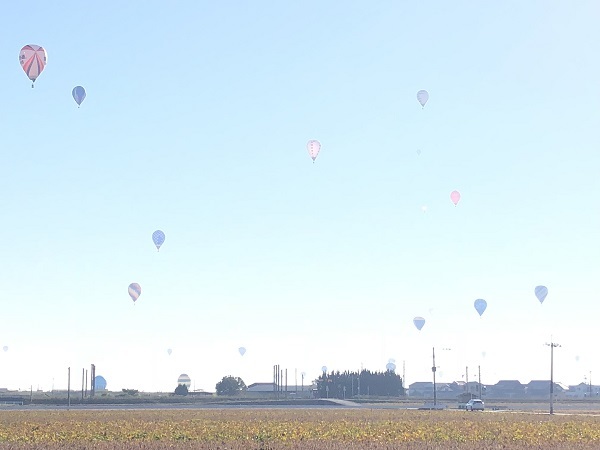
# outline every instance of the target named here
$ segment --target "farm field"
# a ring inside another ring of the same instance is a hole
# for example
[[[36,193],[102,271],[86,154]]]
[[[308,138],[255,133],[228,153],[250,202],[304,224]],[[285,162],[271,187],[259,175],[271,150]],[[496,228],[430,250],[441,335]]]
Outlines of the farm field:
[[[366,448],[371,449],[544,449],[555,450],[600,448],[600,416],[584,415],[550,415],[500,412],[468,413],[461,411],[427,411],[372,409],[335,410],[273,409],[251,410],[178,410],[104,411],[0,411],[0,449],[192,449],[218,449],[239,450],[246,449],[275,450],[284,449],[333,450]]]

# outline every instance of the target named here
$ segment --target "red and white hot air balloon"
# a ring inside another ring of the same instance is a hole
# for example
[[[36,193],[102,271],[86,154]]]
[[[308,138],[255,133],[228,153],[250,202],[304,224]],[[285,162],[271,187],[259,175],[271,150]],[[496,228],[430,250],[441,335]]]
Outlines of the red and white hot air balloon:
[[[26,45],[20,50],[19,60],[22,68],[28,77],[32,82],[32,88],[34,87],[34,83],[45,67],[47,62],[47,55],[45,50],[43,47],[36,45]]]

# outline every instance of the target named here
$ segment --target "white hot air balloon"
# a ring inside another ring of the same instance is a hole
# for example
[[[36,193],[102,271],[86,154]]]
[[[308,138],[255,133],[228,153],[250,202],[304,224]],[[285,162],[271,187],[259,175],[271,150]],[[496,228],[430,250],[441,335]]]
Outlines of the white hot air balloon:
[[[310,156],[314,163],[319,153],[321,148],[321,143],[317,140],[309,140],[307,143],[307,150]]]
[[[424,107],[427,102],[429,98],[429,95],[427,91],[425,90],[421,90],[417,92],[417,100],[421,105],[423,109]]]

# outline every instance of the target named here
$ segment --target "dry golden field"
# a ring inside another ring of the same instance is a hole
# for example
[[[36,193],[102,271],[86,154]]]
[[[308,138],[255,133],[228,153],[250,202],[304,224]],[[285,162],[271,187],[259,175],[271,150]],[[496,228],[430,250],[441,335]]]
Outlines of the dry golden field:
[[[325,450],[360,449],[545,449],[552,450],[583,449],[600,449],[600,416],[548,415],[517,413],[468,413],[460,411],[427,411],[360,409],[272,409],[236,410],[230,409],[206,410],[22,411],[0,410],[0,449],[174,449],[218,449],[239,450],[246,449],[269,450],[290,449]]]

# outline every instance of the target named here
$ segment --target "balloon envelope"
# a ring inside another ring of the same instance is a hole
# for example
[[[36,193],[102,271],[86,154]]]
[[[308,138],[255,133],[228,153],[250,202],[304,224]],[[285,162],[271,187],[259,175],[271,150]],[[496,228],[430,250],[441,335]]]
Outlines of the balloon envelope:
[[[170,349],[167,349],[168,356],[169,355],[173,354],[172,353],[172,349],[168,348]]]
[[[158,251],[164,242],[165,240],[165,236],[164,232],[160,230],[156,230],[152,235],[152,239],[157,249]]]
[[[86,96],[86,94],[85,89],[81,86],[76,86],[72,91],[72,95],[74,99],[78,105],[81,105]]]
[[[191,385],[191,381],[190,377],[186,374],[181,374],[178,378],[178,382],[177,380],[178,385],[180,385],[182,384],[189,388]]]
[[[461,196],[459,192],[455,190],[456,191],[452,191],[450,195],[451,200],[454,204],[456,206],[460,200]]]
[[[32,82],[32,87],[37,78],[44,69],[47,62],[47,55],[45,50],[43,47],[36,45],[26,45],[20,50],[19,60],[23,70]]]
[[[246,349],[243,347],[241,347],[238,349],[241,356],[244,356],[245,352],[246,354]]]
[[[3,351],[6,352],[8,351],[8,346],[3,346]]]
[[[425,90],[421,90],[417,92],[417,99],[421,105],[423,108],[427,102],[429,98],[429,95],[427,91]]]
[[[541,285],[535,287],[535,294],[540,303],[543,303],[545,299],[548,294],[548,290],[546,286]]]
[[[396,366],[395,364],[390,362],[386,365],[386,369],[389,371],[394,371],[396,370]]]
[[[422,317],[415,317],[413,320],[413,322],[416,328],[420,331],[423,327],[425,323],[425,319]]]
[[[487,303],[485,300],[481,299],[477,299],[474,303],[474,307],[481,317],[487,307]]]
[[[327,368],[326,366],[322,366],[321,370],[323,370],[321,371],[325,373],[327,372]]]
[[[309,154],[313,161],[313,163],[316,159],[319,153],[321,148],[321,143],[317,140],[309,140],[307,144],[307,149]]]
[[[131,283],[128,288],[128,292],[130,296],[134,302],[138,299],[141,294],[141,288],[139,284],[137,283]]]

